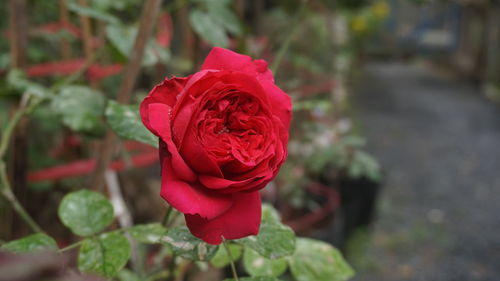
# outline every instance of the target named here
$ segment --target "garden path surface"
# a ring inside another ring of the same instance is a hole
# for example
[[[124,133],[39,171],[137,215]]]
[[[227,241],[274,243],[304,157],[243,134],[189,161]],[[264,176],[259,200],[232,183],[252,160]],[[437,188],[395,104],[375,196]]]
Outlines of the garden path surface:
[[[459,281],[476,280],[500,281],[500,107],[485,99],[475,87],[467,82],[437,73],[425,68],[401,63],[370,63],[364,69],[362,88],[357,89],[355,100],[357,115],[362,125],[362,131],[368,140],[368,150],[381,162],[386,174],[378,206],[378,214],[370,244],[366,253],[352,261],[359,266],[356,280],[382,281],[393,280]]]

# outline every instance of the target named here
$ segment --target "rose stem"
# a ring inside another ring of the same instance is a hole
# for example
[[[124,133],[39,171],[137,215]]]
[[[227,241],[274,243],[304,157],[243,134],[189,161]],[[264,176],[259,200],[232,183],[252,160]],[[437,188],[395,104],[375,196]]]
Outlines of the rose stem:
[[[152,32],[160,7],[162,0],[147,0],[144,5],[141,14],[139,22],[139,27],[130,58],[124,70],[122,82],[118,91],[116,102],[123,104],[128,104],[138,76],[146,44]],[[99,148],[94,174],[91,178],[91,187],[97,190],[101,190],[104,185],[104,172],[109,166],[117,146],[117,139],[115,134],[108,128],[104,139]]]
[[[22,206],[13,192],[7,175],[4,158],[8,148],[11,139],[15,129],[21,121],[23,117],[30,114],[36,107],[44,101],[43,98],[31,98],[32,96],[28,91],[23,95],[26,99],[21,101],[21,106],[14,114],[5,127],[5,128],[0,140],[0,192],[13,207],[18,214],[30,227],[33,231],[43,233],[42,229],[34,221],[28,213]],[[81,68],[75,73],[71,75],[60,83],[52,86],[48,91],[56,91],[65,86],[73,82],[83,75],[95,59],[95,54],[93,57],[89,58]]]
[[[18,214],[27,224],[34,232],[40,233],[44,233],[40,226],[35,222],[24,208],[19,202],[13,193],[9,182],[7,176],[5,164],[2,160],[0,163],[0,175],[2,186],[0,192],[11,205]]]
[[[227,245],[225,238],[222,235],[223,246],[225,249],[229,258],[231,268],[235,281],[239,281],[239,280],[236,269],[234,262],[234,261],[231,254],[228,246]]]
[[[168,226],[168,223],[171,216],[172,212],[173,209],[171,205],[169,205],[162,220],[162,225],[166,227]]]

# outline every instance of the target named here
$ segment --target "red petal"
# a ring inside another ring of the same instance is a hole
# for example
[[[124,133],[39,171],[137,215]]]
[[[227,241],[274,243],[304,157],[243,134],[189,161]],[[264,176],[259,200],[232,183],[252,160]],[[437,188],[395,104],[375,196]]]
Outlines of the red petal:
[[[232,196],[218,194],[202,188],[195,183],[191,184],[185,182],[178,178],[176,173],[173,168],[169,158],[166,157],[162,159],[162,181],[161,196],[176,209],[185,214],[195,215],[201,218],[212,219],[224,213],[232,206],[233,202]]]
[[[171,161],[174,167],[177,176],[182,179],[186,181],[193,182],[196,180],[196,176],[180,155],[177,148],[173,142],[171,135],[169,115],[171,109],[168,105],[159,103],[153,103],[148,105],[148,114],[150,129],[153,133],[160,137],[165,143],[168,151],[171,155]],[[160,152],[164,149],[160,148]]]
[[[260,83],[265,90],[268,94],[268,99],[271,105],[271,109],[274,115],[278,117],[281,121],[286,130],[289,128],[292,116],[292,104],[290,96],[284,92],[272,82],[270,81],[261,80]]]
[[[202,70],[209,69],[224,70],[245,72],[254,76],[260,80],[264,80],[275,81],[271,72],[267,67],[267,63],[263,60],[252,60],[252,58],[248,56],[239,54],[224,48],[214,47],[208,55],[205,60],[201,68]]]
[[[206,187],[212,189],[221,189],[231,187],[245,187],[257,180],[260,178],[252,178],[244,180],[239,181],[235,181],[218,177],[214,177],[209,175],[199,175],[199,179],[200,183],[204,185]]]
[[[186,160],[186,161],[196,172],[201,173],[205,173],[219,177],[223,176],[219,166],[217,164],[210,156],[200,143],[198,139],[195,135],[194,129],[189,129],[181,145],[180,151]]]
[[[222,243],[222,236],[226,239],[237,239],[252,235],[257,235],[258,233],[261,220],[261,201],[259,191],[250,193],[239,193],[233,194],[233,198],[234,202],[231,208],[221,215],[211,220],[202,218],[198,215],[185,215],[186,223],[192,234],[197,237],[210,244],[216,245]]]
[[[181,92],[185,85],[189,77],[182,78],[172,77],[174,78],[164,80],[164,81],[153,88],[148,95],[141,104],[140,109],[141,118],[144,125],[151,131],[153,131],[149,124],[149,115],[148,108],[149,104],[154,103],[160,103],[168,105],[172,109],[176,103],[177,99],[177,95]]]

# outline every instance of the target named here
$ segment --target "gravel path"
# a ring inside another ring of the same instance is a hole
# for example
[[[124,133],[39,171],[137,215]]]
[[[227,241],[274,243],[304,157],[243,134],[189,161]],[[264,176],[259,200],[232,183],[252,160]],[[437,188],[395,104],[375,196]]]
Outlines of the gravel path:
[[[358,89],[355,99],[359,118],[363,125],[363,131],[369,142],[368,150],[378,158],[387,173],[379,204],[378,217],[366,258],[355,261],[359,266],[357,280],[416,280],[435,281],[500,280],[500,107],[483,98],[476,88],[464,82],[434,73],[424,68],[397,63],[374,63],[366,66],[361,89]]]

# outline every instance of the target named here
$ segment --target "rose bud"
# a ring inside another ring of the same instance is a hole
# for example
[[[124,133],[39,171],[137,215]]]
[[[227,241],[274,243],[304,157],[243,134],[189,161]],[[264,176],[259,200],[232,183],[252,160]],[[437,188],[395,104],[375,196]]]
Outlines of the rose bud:
[[[184,214],[187,226],[193,235],[211,244],[221,244],[222,238],[235,239],[258,234],[261,218],[261,201],[259,191],[276,176],[287,155],[288,130],[291,119],[291,98],[275,85],[273,76],[264,60],[253,60],[249,57],[221,48],[213,48],[205,60],[200,71],[188,77],[175,77],[165,80],[154,88],[143,101],[140,108],[141,117],[144,124],[150,131],[159,137],[162,182],[161,195],[169,204]]]

